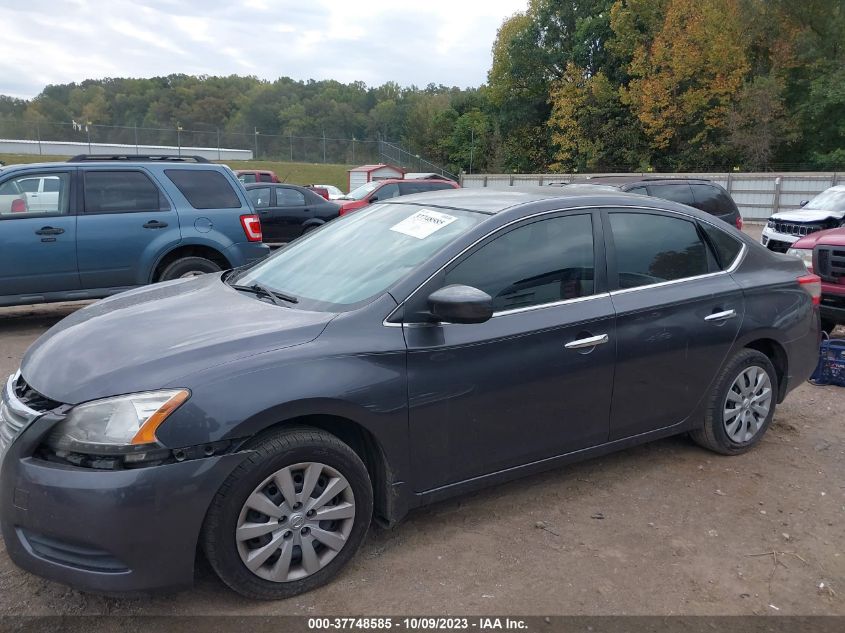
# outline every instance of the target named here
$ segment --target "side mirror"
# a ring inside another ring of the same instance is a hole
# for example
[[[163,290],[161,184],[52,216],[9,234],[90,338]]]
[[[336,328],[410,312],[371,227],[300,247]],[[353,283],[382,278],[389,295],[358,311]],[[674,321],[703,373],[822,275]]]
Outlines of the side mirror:
[[[435,319],[442,322],[464,324],[482,323],[490,319],[493,314],[492,298],[486,293],[476,288],[468,286],[455,284],[444,287],[432,293],[428,298],[429,310]]]
[[[810,200],[803,200],[799,202],[800,207],[803,207],[807,205],[809,201]]]

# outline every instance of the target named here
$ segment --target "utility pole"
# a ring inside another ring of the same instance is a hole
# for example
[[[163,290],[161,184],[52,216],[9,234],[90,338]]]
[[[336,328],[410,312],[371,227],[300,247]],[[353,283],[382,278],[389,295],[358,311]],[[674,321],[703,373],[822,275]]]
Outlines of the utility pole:
[[[254,126],[254,154],[253,159],[257,160],[258,154],[258,139],[259,133],[256,126],[255,128]]]
[[[181,132],[183,129],[181,125],[177,122],[176,130],[177,132],[177,146],[178,156],[182,157],[181,156]]]

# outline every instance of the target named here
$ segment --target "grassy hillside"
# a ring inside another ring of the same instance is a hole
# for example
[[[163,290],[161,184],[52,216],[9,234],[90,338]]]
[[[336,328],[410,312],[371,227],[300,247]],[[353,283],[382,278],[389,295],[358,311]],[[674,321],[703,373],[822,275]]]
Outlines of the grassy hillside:
[[[286,182],[296,184],[329,184],[337,186],[346,192],[347,184],[347,171],[350,167],[345,165],[279,162],[267,161],[222,161],[233,169],[268,169],[274,171],[280,179]],[[68,158],[64,156],[50,156],[7,154],[0,154],[0,159],[8,165],[26,163],[62,161]]]

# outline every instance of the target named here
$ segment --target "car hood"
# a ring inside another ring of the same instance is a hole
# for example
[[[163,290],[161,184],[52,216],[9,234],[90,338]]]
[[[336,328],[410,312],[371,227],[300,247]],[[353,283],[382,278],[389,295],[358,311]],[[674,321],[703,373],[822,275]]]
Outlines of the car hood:
[[[817,245],[840,246],[845,246],[845,228],[835,228],[822,231],[815,232],[801,238],[792,245],[793,248],[801,248],[812,249]]]
[[[306,343],[318,337],[334,315],[330,313],[309,312],[271,304],[245,292],[235,290],[221,281],[221,275],[215,274],[153,285],[114,296],[77,311],[51,328],[30,347],[22,362],[21,373],[30,386],[49,399],[70,404],[121,394],[162,388],[198,371],[260,353]]]
[[[806,208],[798,209],[800,210],[779,212],[772,215],[773,219],[791,222],[815,222],[822,221],[829,218],[841,219],[845,218],[845,211],[814,210]]]

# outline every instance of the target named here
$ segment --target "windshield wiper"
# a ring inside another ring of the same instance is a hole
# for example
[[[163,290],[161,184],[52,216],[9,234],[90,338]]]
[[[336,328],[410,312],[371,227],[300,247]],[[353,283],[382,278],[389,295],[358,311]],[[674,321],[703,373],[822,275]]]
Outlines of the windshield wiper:
[[[294,304],[296,304],[300,301],[297,297],[278,291],[274,291],[259,283],[253,283],[251,286],[234,284],[231,285],[234,289],[249,292],[258,295],[263,295],[271,299],[272,302],[277,305],[283,305],[279,302],[283,301]]]

